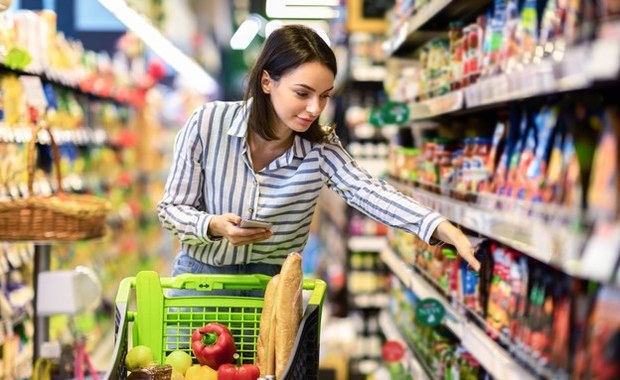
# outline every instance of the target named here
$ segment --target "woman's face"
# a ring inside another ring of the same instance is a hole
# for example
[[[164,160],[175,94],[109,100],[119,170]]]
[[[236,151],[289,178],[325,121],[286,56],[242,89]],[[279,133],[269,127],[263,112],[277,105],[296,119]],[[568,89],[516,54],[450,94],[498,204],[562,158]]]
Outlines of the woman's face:
[[[307,131],[325,107],[334,87],[334,76],[330,69],[318,62],[309,62],[301,65],[281,77],[279,81],[273,81],[265,71],[261,83],[264,93],[269,94],[276,116],[278,136],[283,136],[287,131],[302,132]]]

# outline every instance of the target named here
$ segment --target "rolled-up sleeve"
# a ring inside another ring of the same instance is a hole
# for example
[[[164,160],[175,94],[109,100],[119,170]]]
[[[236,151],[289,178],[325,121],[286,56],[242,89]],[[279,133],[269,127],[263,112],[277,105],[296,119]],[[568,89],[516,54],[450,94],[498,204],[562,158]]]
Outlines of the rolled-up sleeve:
[[[385,181],[372,177],[365,169],[361,168],[345,150],[335,138],[329,143],[324,145],[323,152],[324,163],[323,170],[327,186],[336,192],[351,206],[359,210],[374,219],[388,226],[400,229],[416,235],[426,242],[431,243],[432,236],[437,226],[446,219],[438,213],[420,204],[412,198],[401,193]]]
[[[202,199],[204,180],[203,170],[201,166],[204,144],[201,134],[202,122],[204,115],[208,108],[204,106],[194,111],[183,127],[178,133],[175,139],[173,153],[173,160],[164,191],[163,197],[157,206],[159,219],[163,227],[173,232],[185,244],[207,244],[212,242],[207,235],[209,222],[213,216],[203,211],[204,199]]]

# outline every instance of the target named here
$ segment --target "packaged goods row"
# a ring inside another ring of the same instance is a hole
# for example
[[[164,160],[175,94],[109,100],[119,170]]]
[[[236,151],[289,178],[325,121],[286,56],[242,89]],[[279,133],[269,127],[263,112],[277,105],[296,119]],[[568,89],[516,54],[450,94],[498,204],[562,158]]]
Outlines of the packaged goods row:
[[[486,10],[473,17],[475,21],[470,23],[462,22],[456,14],[446,26],[444,37],[431,40],[420,47],[415,53],[418,63],[419,70],[411,72],[415,75],[409,78],[415,88],[406,98],[412,100],[424,100],[466,87],[484,78],[521,69],[531,63],[539,63],[544,57],[553,57],[557,60],[561,59],[566,49],[596,38],[604,27],[616,21],[620,15],[617,6],[607,2],[596,2],[584,1],[566,2],[534,0],[519,1],[515,0],[496,0]],[[396,30],[393,35],[398,38],[400,30]],[[463,10],[464,14],[471,14]]]
[[[442,299],[449,311],[445,317],[453,322],[446,324],[459,335],[465,331],[462,325],[466,320],[497,343],[495,347],[533,375],[548,378],[602,378],[618,370],[613,356],[600,356],[601,349],[611,353],[618,349],[615,338],[620,328],[620,324],[613,315],[620,302],[618,288],[572,277],[557,271],[510,248],[493,241],[482,241],[478,253],[483,263],[479,276],[468,270],[466,263],[457,257],[452,249],[432,246],[403,234],[396,233],[390,238],[395,253],[382,253],[393,271],[406,280],[409,290],[420,290],[419,281],[434,290],[402,298],[401,307],[395,315],[403,316],[402,304],[414,308],[416,297],[436,296]],[[415,315],[411,314],[400,326],[415,323]],[[395,267],[400,262],[411,269],[409,273]],[[466,346],[474,345],[470,341]]]
[[[494,134],[460,138],[429,138],[422,142],[422,148],[392,147],[388,166],[390,175],[401,180],[415,182],[422,188],[461,200],[476,201],[476,197],[491,194],[504,198],[539,203],[561,205],[570,209],[586,209],[590,215],[610,219],[617,217],[618,207],[618,187],[614,179],[617,168],[617,132],[620,126],[617,107],[583,103],[566,99],[564,101],[549,103],[539,107],[514,105],[506,114],[498,116]]]

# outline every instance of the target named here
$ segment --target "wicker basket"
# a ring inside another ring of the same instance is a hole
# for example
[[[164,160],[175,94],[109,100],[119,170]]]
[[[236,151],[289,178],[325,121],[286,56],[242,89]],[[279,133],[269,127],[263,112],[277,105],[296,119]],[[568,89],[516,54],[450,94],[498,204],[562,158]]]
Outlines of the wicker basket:
[[[109,202],[103,199],[89,195],[75,194],[67,194],[62,191],[62,176],[60,172],[60,156],[58,147],[49,128],[38,125],[34,130],[27,148],[28,158],[27,166],[28,174],[28,197],[0,202],[0,240],[9,241],[72,241],[100,237],[105,234],[106,226],[106,217],[110,207]],[[57,193],[51,196],[38,196],[33,193],[33,188],[35,165],[35,147],[38,135],[41,130],[46,130],[50,137],[57,182]]]

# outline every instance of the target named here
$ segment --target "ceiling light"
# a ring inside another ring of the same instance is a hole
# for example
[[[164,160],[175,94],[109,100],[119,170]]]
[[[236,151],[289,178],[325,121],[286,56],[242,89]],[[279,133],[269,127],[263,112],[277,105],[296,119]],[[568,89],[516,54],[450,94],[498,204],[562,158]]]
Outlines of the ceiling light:
[[[331,19],[339,17],[339,10],[334,8],[339,4],[331,5],[336,2],[326,1],[317,1],[285,0],[266,0],[266,13],[269,18],[280,19]]]
[[[230,47],[235,50],[242,50],[246,49],[262,28],[262,23],[257,17],[251,16],[243,22],[236,31],[233,35],[230,40]]]

